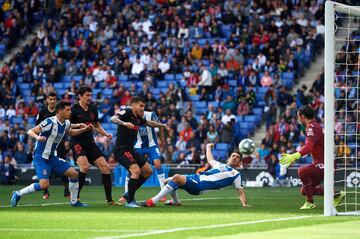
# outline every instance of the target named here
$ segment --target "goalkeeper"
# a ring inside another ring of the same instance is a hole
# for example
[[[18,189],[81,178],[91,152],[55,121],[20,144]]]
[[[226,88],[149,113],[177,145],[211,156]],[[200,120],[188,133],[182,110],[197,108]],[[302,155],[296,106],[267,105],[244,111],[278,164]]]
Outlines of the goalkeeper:
[[[323,130],[319,123],[314,118],[315,112],[311,107],[306,105],[299,109],[297,114],[299,122],[306,126],[305,132],[306,138],[305,145],[297,152],[293,154],[283,154],[280,160],[281,164],[287,167],[303,156],[310,153],[313,159],[313,163],[309,165],[298,168],[298,174],[302,182],[301,193],[308,198],[307,199],[304,205],[299,209],[311,209],[315,208],[315,204],[313,198],[314,195],[323,195],[324,191],[323,186],[319,184],[324,180],[324,137]],[[334,199],[334,207],[338,206],[346,194],[343,192],[335,192]]]

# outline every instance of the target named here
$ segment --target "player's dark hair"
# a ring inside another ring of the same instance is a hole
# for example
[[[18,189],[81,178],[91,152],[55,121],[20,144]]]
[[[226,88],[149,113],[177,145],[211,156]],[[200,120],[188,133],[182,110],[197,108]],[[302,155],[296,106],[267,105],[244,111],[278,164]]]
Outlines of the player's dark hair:
[[[234,153],[241,155],[240,156],[240,160],[244,159],[243,158],[243,157],[239,150],[235,149],[236,150],[233,150],[231,154]]]
[[[77,91],[76,95],[78,96],[82,96],[86,93],[89,92],[93,92],[91,88],[88,86],[80,86],[78,90]]]
[[[302,105],[298,111],[299,114],[304,116],[308,119],[314,119],[315,113],[315,112],[311,106],[307,105],[303,105],[303,107]]]
[[[136,96],[132,98],[130,104],[135,104],[140,102],[145,103],[146,103],[145,99],[143,99],[143,98],[139,96]]]
[[[51,92],[46,95],[46,99],[50,97],[57,97],[57,96],[56,92],[53,91]]]
[[[71,102],[65,101],[60,101],[56,104],[55,108],[55,112],[57,113],[61,110],[65,109],[66,106],[71,106]]]

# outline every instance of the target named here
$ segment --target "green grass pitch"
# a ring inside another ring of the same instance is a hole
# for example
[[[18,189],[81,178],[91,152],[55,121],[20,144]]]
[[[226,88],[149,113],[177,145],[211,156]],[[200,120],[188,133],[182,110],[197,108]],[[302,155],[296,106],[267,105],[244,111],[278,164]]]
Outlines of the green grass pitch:
[[[358,228],[360,217],[345,216],[329,217],[322,217],[323,210],[322,197],[315,197],[316,209],[308,211],[303,211],[298,209],[304,202],[304,198],[300,194],[298,188],[247,188],[248,203],[253,207],[242,208],[234,190],[230,188],[221,191],[211,192],[198,196],[191,196],[179,189],[179,195],[184,205],[180,207],[167,207],[159,204],[154,208],[139,208],[109,207],[104,204],[104,193],[102,187],[92,186],[85,186],[82,193],[82,201],[90,204],[89,208],[71,208],[62,194],[62,187],[58,186],[50,187],[51,196],[48,201],[43,200],[41,192],[25,196],[20,200],[18,208],[9,208],[10,192],[20,186],[0,186],[0,239],[11,238],[49,238],[54,239],[59,238],[74,239],[83,238],[96,239],[139,238],[192,238],[215,238],[278,239],[337,238],[360,238],[360,232]],[[142,201],[158,192],[158,188],[143,188],[137,194],[138,201]],[[114,188],[113,196],[117,199],[122,192],[123,188]]]

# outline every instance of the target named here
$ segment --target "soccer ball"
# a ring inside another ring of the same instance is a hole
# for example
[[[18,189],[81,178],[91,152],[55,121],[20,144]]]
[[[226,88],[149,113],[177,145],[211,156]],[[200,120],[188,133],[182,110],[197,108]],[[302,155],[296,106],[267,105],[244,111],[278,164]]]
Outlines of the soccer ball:
[[[255,144],[254,144],[253,140],[252,140],[248,138],[244,139],[239,143],[239,150],[242,154],[249,155],[254,152],[255,148]]]

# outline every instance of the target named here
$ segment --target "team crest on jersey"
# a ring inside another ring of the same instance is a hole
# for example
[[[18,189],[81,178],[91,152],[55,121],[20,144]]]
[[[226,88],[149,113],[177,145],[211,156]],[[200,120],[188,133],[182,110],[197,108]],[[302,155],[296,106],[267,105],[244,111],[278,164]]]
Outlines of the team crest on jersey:
[[[45,176],[48,174],[46,169],[43,169],[42,175],[43,174]]]
[[[312,128],[308,128],[307,132],[307,136],[314,136],[314,132]]]

